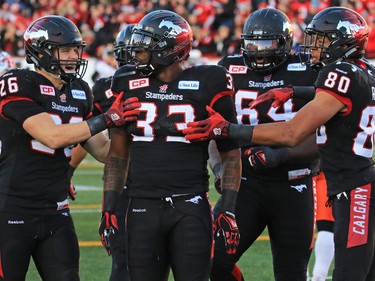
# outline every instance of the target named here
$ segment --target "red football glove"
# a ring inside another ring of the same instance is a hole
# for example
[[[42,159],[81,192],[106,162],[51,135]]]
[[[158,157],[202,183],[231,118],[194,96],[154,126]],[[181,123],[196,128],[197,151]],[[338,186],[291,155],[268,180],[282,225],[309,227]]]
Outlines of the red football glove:
[[[264,146],[259,146],[248,149],[244,152],[244,156],[248,158],[249,162],[252,167],[257,170],[262,169],[273,168],[279,166],[279,165],[288,161],[290,157],[289,150],[285,147],[276,148]]]
[[[226,211],[219,214],[216,221],[216,241],[224,240],[225,246],[228,254],[235,254],[238,245],[240,240],[240,234],[239,232],[234,214],[228,211]]]
[[[123,98],[124,92],[121,92],[116,98],[116,99],[108,110],[104,114],[105,120],[107,127],[117,127],[122,126],[131,121],[135,121],[140,113],[138,109],[141,105],[137,97],[131,97],[124,101],[122,100]]]
[[[294,92],[293,88],[276,88],[270,90],[263,94],[259,96],[249,104],[250,109],[252,109],[260,104],[273,99],[273,103],[270,105],[275,108],[283,104],[291,98],[292,98]]]
[[[102,244],[106,250],[108,255],[111,255],[110,240],[110,236],[112,235],[116,235],[119,233],[118,222],[117,224],[117,219],[114,213],[110,212],[102,212],[102,217],[99,228],[99,232]]]
[[[216,139],[223,138],[228,136],[228,130],[230,123],[224,119],[221,115],[214,110],[208,106],[206,106],[206,110],[207,110],[209,114],[209,118],[199,121],[187,123],[187,128],[182,131],[185,136],[186,140],[193,141],[206,141],[212,139]]]
[[[111,245],[110,241],[112,236],[119,234],[119,229],[116,216],[115,217],[115,212],[118,200],[119,194],[114,190],[108,190],[103,192],[103,197],[102,216],[99,228],[99,233],[101,240],[102,244],[107,252],[108,255],[111,255]]]

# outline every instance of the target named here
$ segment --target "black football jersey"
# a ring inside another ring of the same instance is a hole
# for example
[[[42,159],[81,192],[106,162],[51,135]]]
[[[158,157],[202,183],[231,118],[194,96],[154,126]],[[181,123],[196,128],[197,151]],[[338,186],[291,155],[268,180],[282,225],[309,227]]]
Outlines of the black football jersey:
[[[88,84],[78,79],[64,86],[62,90],[56,89],[50,81],[36,72],[24,69],[14,69],[4,75],[0,78],[0,181],[0,210],[15,212],[25,212],[39,214],[55,213],[67,207],[67,195],[70,183],[67,172],[71,154],[71,148],[51,149],[31,137],[22,127],[23,122],[28,118],[39,113],[46,112],[52,117],[56,124],[63,124],[79,122],[90,117],[92,108],[92,94]]]
[[[107,111],[111,106],[115,99],[114,95],[111,90],[111,86],[112,76],[111,77],[98,79],[95,83],[92,89],[94,98],[93,111],[93,115],[96,116],[101,114]]]
[[[129,125],[128,130],[131,134],[132,140],[130,147],[131,159],[126,192],[131,196],[142,197],[164,197],[173,195],[208,191],[208,172],[207,168],[208,150],[208,142],[191,143],[186,140],[181,131],[190,122],[209,118],[206,109],[207,104],[221,113],[227,120],[236,123],[233,101],[233,87],[231,77],[223,67],[213,65],[209,66],[197,66],[186,69],[175,81],[168,83],[159,81],[153,77],[145,77],[137,74],[131,75],[124,75],[127,69],[121,68],[115,73],[112,84],[112,91],[116,93],[125,92],[124,99],[131,97],[138,97],[141,103],[141,113],[137,120]],[[239,147],[236,141],[227,139],[217,142],[220,151],[227,151]]]
[[[338,113],[325,124],[317,131],[317,142],[320,148],[321,156],[321,167],[326,176],[329,194],[333,195],[343,191],[357,187],[375,180],[374,162],[372,158],[373,154],[373,150],[375,126],[375,68],[367,62],[363,60],[359,60],[355,64],[345,61],[325,66],[320,72],[315,85],[318,90],[321,89],[334,96],[347,106],[347,111],[342,113]]]
[[[218,64],[225,67],[233,77],[235,92],[234,98],[237,115],[237,120],[239,124],[252,125],[267,123],[288,121],[293,118],[297,111],[306,104],[306,100],[297,98],[291,99],[281,106],[275,109],[271,105],[272,101],[267,102],[260,105],[253,109],[248,108],[249,103],[269,90],[275,88],[294,86],[313,86],[317,76],[311,69],[301,64],[297,55],[291,55],[285,63],[278,69],[271,74],[266,75],[257,73],[251,70],[244,64],[242,55],[230,55],[223,58]],[[285,180],[289,178],[293,178],[294,174],[302,174],[306,172],[306,168],[311,170],[315,169],[316,161],[305,163],[291,164],[287,163],[279,165],[278,167],[255,171],[247,159],[243,159],[243,172],[256,178],[261,178],[272,181]],[[241,142],[242,150],[246,150],[250,144]],[[289,173],[291,171],[298,171]]]

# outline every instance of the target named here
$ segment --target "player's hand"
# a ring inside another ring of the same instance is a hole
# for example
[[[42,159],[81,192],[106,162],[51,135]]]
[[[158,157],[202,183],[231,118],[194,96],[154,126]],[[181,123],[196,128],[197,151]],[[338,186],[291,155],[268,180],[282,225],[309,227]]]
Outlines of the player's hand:
[[[112,237],[119,234],[119,229],[116,216],[115,217],[115,212],[119,196],[118,192],[114,190],[107,190],[103,192],[103,197],[102,216],[101,221],[99,227],[99,233],[101,241],[108,255],[111,255],[111,246],[110,242]]]
[[[270,100],[274,102],[270,105],[275,108],[283,104],[291,98],[292,98],[294,92],[293,88],[289,87],[285,87],[287,88],[278,88],[272,89],[263,94],[258,96],[257,99],[253,100],[249,105],[250,109],[252,109],[260,104]]]
[[[70,183],[69,191],[68,195],[68,199],[70,199],[74,201],[76,198],[76,194],[77,194],[75,186],[74,187],[73,183]]]
[[[216,243],[219,243],[223,241],[228,254],[235,254],[238,245],[240,240],[240,235],[239,231],[234,214],[228,211],[224,211],[219,214],[216,221]]]
[[[285,162],[289,160],[289,152],[286,147],[276,148],[269,147],[265,146],[260,146],[256,147],[253,147],[246,150],[245,149],[244,156],[249,158],[250,165],[256,169],[263,169],[272,168],[276,167]]]
[[[99,233],[101,240],[102,244],[107,252],[108,255],[111,255],[111,248],[110,239],[112,235],[118,235],[119,231],[117,220],[117,219],[114,213],[106,211],[108,212],[102,212],[102,216],[99,228]]]
[[[182,131],[185,136],[186,140],[193,141],[206,141],[211,139],[215,139],[224,138],[228,136],[228,130],[230,123],[223,118],[220,114],[208,106],[206,106],[206,110],[207,110],[209,114],[209,118],[199,121],[187,123],[187,128]]]
[[[120,92],[122,93],[118,94],[115,100],[111,106],[104,114],[105,120],[107,127],[119,127],[124,125],[129,122],[135,121],[140,113],[139,109],[141,105],[137,97],[131,97],[124,101],[122,100],[123,98],[124,92]]]

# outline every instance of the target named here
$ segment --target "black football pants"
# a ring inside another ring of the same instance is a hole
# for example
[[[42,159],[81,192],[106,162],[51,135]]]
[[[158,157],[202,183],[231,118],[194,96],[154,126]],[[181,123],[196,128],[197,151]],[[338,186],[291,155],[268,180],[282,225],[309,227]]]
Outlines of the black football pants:
[[[375,280],[375,195],[374,182],[342,193],[336,196],[333,201],[333,213],[335,221],[334,226],[335,259],[333,277],[333,281],[371,281]]]
[[[1,255],[0,270],[0,280],[13,281],[24,281],[29,265],[31,256],[43,281],[79,281],[79,249],[78,242],[73,223],[70,213],[67,211],[61,214],[48,216],[41,216],[5,213],[0,212],[0,251]]]
[[[307,176],[296,180],[288,181],[265,181],[252,178],[247,180],[243,178],[236,202],[236,218],[240,233],[240,242],[235,255],[228,256],[222,244],[215,245],[214,259],[211,277],[211,281],[234,281],[241,280],[241,274],[236,270],[234,265],[240,258],[251,246],[267,226],[270,239],[273,261],[274,277],[276,281],[306,281],[307,268],[313,244],[314,218],[314,208],[312,182],[312,177]]]
[[[130,198],[126,228],[128,232],[129,269],[131,281],[167,281],[170,267],[175,281],[208,281],[210,269],[211,269],[213,234],[212,229],[212,212],[206,194],[179,196],[178,198],[152,199]]]

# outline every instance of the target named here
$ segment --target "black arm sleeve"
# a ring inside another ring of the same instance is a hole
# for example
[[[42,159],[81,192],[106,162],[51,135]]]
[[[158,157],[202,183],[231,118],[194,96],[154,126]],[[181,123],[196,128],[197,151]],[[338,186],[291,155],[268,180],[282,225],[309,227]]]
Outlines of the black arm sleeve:
[[[313,86],[294,86],[292,87],[294,92],[293,95],[294,98],[299,98],[304,99],[309,101],[314,99],[315,95],[315,87]]]

